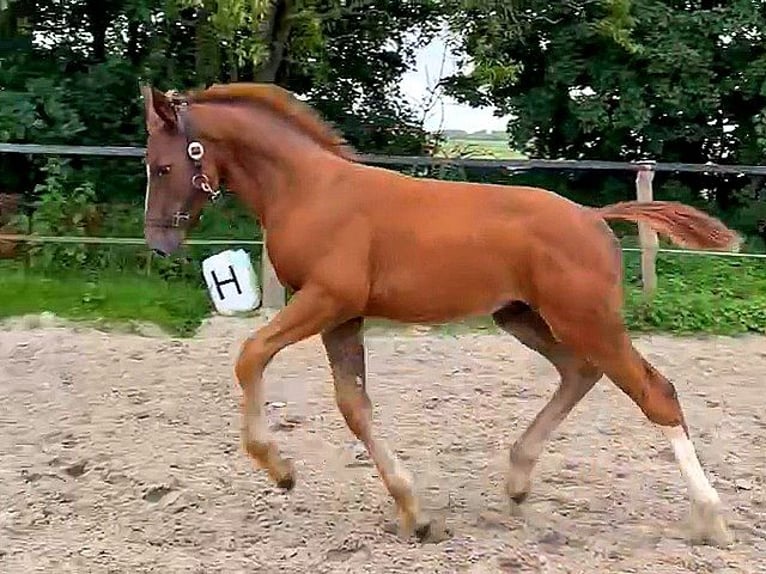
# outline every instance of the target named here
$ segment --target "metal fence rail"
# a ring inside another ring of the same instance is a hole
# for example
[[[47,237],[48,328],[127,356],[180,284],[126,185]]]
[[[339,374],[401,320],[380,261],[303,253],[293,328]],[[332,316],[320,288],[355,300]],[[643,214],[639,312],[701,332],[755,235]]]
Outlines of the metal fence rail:
[[[91,244],[114,245],[146,245],[146,240],[142,238],[120,237],[78,236],[48,236],[29,234],[0,234],[0,241],[51,244]],[[238,239],[187,239],[184,243],[190,245],[262,245],[265,243],[260,240]]]
[[[360,155],[363,162],[376,165],[403,165],[412,166],[445,165],[480,168],[504,168],[510,170],[531,169],[564,170],[595,170],[638,171],[650,164],[654,172],[684,172],[693,173],[766,175],[766,166],[705,163],[701,164],[673,162],[638,161],[634,162],[590,160],[520,159],[483,159],[461,158],[441,158],[426,156]],[[133,146],[83,146],[0,143],[0,153],[12,153],[36,155],[64,155],[114,157],[144,157],[145,148]]]
[[[76,236],[49,236],[29,234],[0,234],[0,241],[32,243],[41,244],[89,244],[112,245],[130,245],[143,246],[147,243],[144,238],[130,237]],[[685,249],[660,248],[656,252],[661,253],[700,256],[729,257],[751,259],[766,259],[766,253],[731,252]],[[222,246],[229,245],[265,245],[262,240],[227,238],[225,239],[188,239],[183,242],[187,245],[218,245]],[[640,247],[621,247],[623,252],[643,252]]]

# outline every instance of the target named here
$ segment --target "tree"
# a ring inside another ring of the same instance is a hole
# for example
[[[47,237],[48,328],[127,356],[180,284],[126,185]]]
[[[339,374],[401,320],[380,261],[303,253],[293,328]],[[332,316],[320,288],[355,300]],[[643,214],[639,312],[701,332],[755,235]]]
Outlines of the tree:
[[[500,113],[514,115],[507,128],[511,145],[535,157],[616,159],[631,160],[649,157],[663,161],[745,163],[761,162],[766,148],[766,45],[764,38],[766,16],[759,3],[748,0],[569,0],[561,3],[542,0],[452,0],[451,26],[461,32],[463,51],[475,63],[472,70],[448,79],[446,91],[464,102],[495,105]],[[728,209],[736,204],[734,192],[742,187],[741,180],[722,179],[714,185],[719,208]],[[679,178],[698,190],[711,183],[693,175]]]
[[[335,122],[352,144],[366,151],[420,153],[427,137],[414,114],[405,103],[398,84],[403,73],[412,65],[415,49],[433,37],[443,6],[435,0],[400,1],[396,0],[361,0],[354,2],[338,0],[220,0],[212,0],[182,0],[191,5],[208,4],[207,18],[213,25],[215,37],[244,44],[231,44],[237,60],[234,78],[278,83],[302,95],[324,115]],[[257,37],[247,36],[247,29],[259,29]]]
[[[138,89],[139,81],[149,81],[163,89],[201,87],[215,82],[237,80],[275,81],[307,98],[361,150],[418,154],[428,137],[398,90],[398,80],[411,63],[413,45],[429,35],[431,16],[438,11],[438,3],[430,0],[401,3],[390,0],[361,0],[353,3],[339,0],[16,0],[0,13],[0,86],[0,141],[17,142],[102,145],[137,145],[144,140],[143,114]],[[137,197],[134,182],[142,177],[141,165],[127,161],[79,158],[67,162],[75,171],[63,172],[76,185],[80,179],[96,182],[100,198]],[[4,191],[29,193],[44,176],[41,168],[47,160],[41,157],[0,156],[0,186]]]

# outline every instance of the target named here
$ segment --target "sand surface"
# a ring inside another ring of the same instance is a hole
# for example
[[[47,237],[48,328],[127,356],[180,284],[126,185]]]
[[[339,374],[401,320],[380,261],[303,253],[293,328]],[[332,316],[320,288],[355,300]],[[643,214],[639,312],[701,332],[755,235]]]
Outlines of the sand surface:
[[[253,329],[254,320],[214,319],[189,341],[50,325],[34,329],[17,325],[0,330],[0,573],[209,573],[578,572],[717,573],[766,571],[766,337],[685,339],[657,336],[636,338],[637,347],[676,384],[702,463],[727,506],[736,543],[728,550],[686,543],[687,493],[669,446],[629,400],[604,378],[557,431],[537,466],[532,492],[521,513],[512,513],[502,490],[508,448],[554,391],[557,377],[551,365],[506,335],[492,333],[451,336],[426,333],[368,333],[368,383],[378,428],[415,476],[425,507],[444,517],[454,536],[436,546],[401,540],[384,528],[393,516],[392,501],[335,407],[327,362],[317,337],[281,352],[267,370],[268,414],[281,450],[296,461],[298,483],[290,494],[279,493],[239,448],[239,389],[233,379],[233,363],[241,341]]]

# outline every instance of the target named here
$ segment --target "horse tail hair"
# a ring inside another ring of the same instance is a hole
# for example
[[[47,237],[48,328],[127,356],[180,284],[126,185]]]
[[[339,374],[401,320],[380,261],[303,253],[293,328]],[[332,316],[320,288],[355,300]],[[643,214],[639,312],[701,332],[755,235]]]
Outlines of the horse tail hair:
[[[677,245],[694,249],[705,249],[738,252],[742,243],[742,237],[719,220],[697,209],[679,202],[667,201],[640,202],[636,200],[620,202],[594,209],[603,219],[627,221],[646,224],[660,234],[664,235]]]

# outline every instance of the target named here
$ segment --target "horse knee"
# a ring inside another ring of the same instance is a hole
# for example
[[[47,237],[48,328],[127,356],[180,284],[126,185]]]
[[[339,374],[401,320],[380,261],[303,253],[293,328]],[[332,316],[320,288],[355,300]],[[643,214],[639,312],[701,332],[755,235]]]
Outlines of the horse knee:
[[[269,359],[268,351],[264,343],[259,336],[249,338],[242,344],[238,358],[235,365],[235,372],[240,385],[244,386],[250,383],[255,373],[264,368]]]

